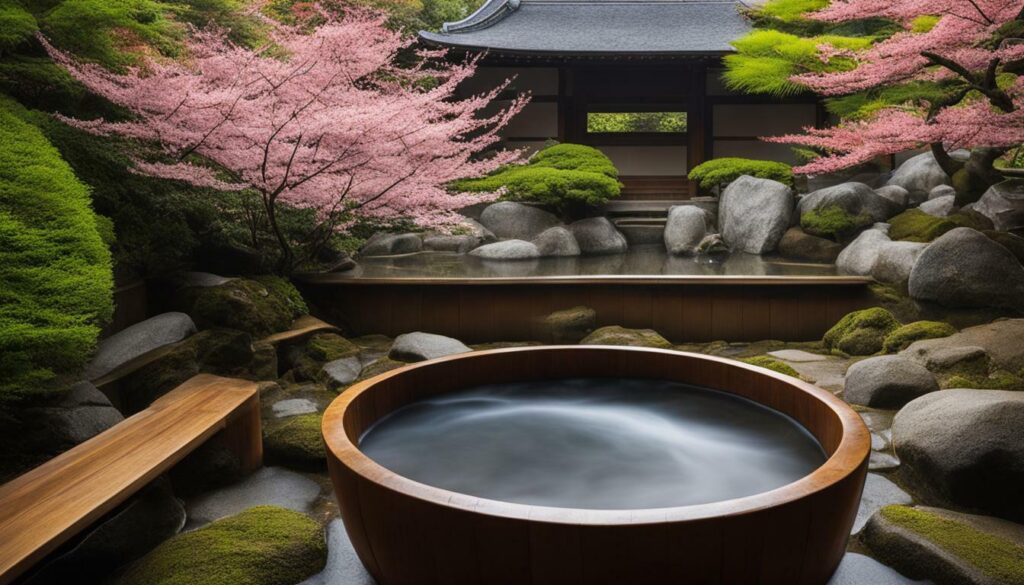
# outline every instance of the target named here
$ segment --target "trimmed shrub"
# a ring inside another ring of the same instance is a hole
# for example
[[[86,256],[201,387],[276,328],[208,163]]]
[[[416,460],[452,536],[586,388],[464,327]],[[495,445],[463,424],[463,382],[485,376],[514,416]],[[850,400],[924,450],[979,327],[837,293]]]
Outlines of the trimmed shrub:
[[[505,189],[505,199],[536,202],[550,205],[563,212],[573,207],[583,205],[599,205],[621,194],[621,186],[617,179],[618,173],[611,161],[597,149],[575,144],[558,144],[537,152],[526,165],[507,167],[487,177],[460,180],[453,183],[453,188],[459,191],[478,192],[493,192]]]
[[[0,53],[16,47],[32,37],[38,28],[35,18],[27,11],[21,5],[17,0],[0,0]]]
[[[889,233],[891,239],[916,242],[931,242],[949,231],[958,227],[970,227],[979,231],[991,228],[982,219],[966,214],[958,213],[945,217],[936,217],[915,208],[906,211],[888,220],[891,225]]]
[[[872,355],[882,350],[886,337],[900,326],[899,321],[888,311],[879,307],[875,307],[853,312],[846,315],[826,333],[823,339],[824,346],[828,349],[841,352],[850,355]]]
[[[884,351],[888,353],[895,353],[907,348],[914,342],[919,340],[946,337],[956,333],[957,329],[948,323],[937,321],[917,321],[902,326],[894,330],[884,339]]]
[[[57,375],[81,368],[93,349],[102,324],[110,318],[113,308],[111,291],[113,284],[110,252],[100,236],[100,223],[90,207],[89,192],[36,127],[26,122],[27,112],[8,98],[0,97],[0,284],[0,370],[5,374],[0,381],[0,400],[43,390]]]
[[[690,179],[698,182],[701,188],[708,189],[718,186],[724,187],[738,178],[744,175],[773,180],[792,186],[793,182],[792,166],[779,162],[732,157],[726,157],[708,161],[693,168],[688,175]]]

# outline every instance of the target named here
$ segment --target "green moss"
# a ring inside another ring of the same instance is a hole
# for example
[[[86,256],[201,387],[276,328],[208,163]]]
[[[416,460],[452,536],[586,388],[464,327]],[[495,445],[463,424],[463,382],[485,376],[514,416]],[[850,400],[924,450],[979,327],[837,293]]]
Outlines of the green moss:
[[[360,352],[360,348],[340,335],[332,333],[320,333],[312,336],[307,342],[293,365],[295,380],[314,380],[318,378],[324,364],[339,359],[355,355]]]
[[[917,321],[902,326],[895,330],[886,337],[884,343],[884,352],[889,353],[894,353],[905,349],[914,342],[919,340],[946,337],[956,333],[958,329],[947,323],[936,321]]]
[[[264,448],[269,458],[283,465],[299,468],[311,468],[324,466],[326,462],[325,448],[323,442],[321,430],[322,415],[317,413],[289,417],[273,421],[267,424],[264,430]]]
[[[275,295],[284,300],[295,315],[303,315],[309,313],[309,309],[302,295],[290,281],[282,277],[274,275],[261,275],[252,278],[264,286]]]
[[[455,181],[451,186],[455,190],[469,192],[493,192],[504,189],[506,199],[536,202],[550,205],[562,211],[581,205],[599,205],[620,194],[621,186],[617,179],[618,173],[611,161],[597,149],[576,144],[559,144],[547,148],[535,154],[527,165],[507,167],[487,177]]]
[[[611,345],[645,347],[668,349],[672,347],[671,343],[655,331],[650,329],[630,329],[619,326],[605,326],[594,331],[579,342],[584,345]]]
[[[969,227],[980,230],[987,229],[980,219],[970,215],[957,213],[946,217],[935,217],[915,208],[906,211],[888,220],[891,225],[889,235],[894,240],[898,240],[918,242],[931,242],[947,232],[958,227]]]
[[[708,161],[693,168],[689,174],[689,178],[699,182],[700,186],[705,189],[727,185],[741,176],[745,175],[777,181],[790,186],[793,184],[792,166],[779,162],[749,159],[733,157],[725,157]]]
[[[0,284],[0,373],[0,400],[42,391],[60,373],[70,373],[84,364],[95,344],[100,328],[113,314],[111,255],[100,235],[87,188],[78,181],[72,171],[37,128],[25,121],[29,113],[7,98],[0,96]]]
[[[1024,548],[1010,541],[990,533],[982,532],[967,524],[918,509],[904,506],[887,506],[879,512],[886,520],[902,528],[923,536],[939,547],[974,566],[997,582],[1004,583],[1024,583]]]
[[[300,513],[272,506],[260,506],[212,523],[196,531],[180,534],[170,539],[133,564],[115,581],[115,585],[207,585],[293,585],[320,572],[326,564],[327,551],[322,527],[315,521]]]
[[[989,374],[956,374],[949,377],[943,382],[942,387],[947,388],[958,388],[1024,391],[1024,379],[1019,375],[1003,370],[997,370]]]
[[[765,355],[742,359],[741,361],[756,366],[766,368],[773,371],[796,378],[800,378],[799,373],[786,363],[776,358]]]
[[[879,307],[875,307],[850,313],[845,316],[824,335],[823,342],[824,346],[828,349],[841,352],[850,355],[869,355],[877,353],[882,350],[885,338],[900,326],[899,321],[888,311]]]
[[[38,28],[35,18],[16,0],[0,0],[0,54],[9,49],[16,47],[31,38]]]
[[[197,287],[187,290],[183,295],[187,310],[200,328],[219,327],[244,331],[258,338],[287,329],[295,318],[301,314],[294,300],[288,295],[282,294],[279,287],[270,287],[251,279],[240,278],[216,287]]]
[[[911,24],[911,32],[918,33],[925,33],[931,31],[939,21],[940,17],[935,15],[921,15],[914,19]]]
[[[871,223],[871,219],[868,215],[854,216],[838,205],[830,205],[819,209],[807,211],[801,215],[800,220],[801,226],[805,232],[818,236],[841,238],[851,235],[858,229]]]

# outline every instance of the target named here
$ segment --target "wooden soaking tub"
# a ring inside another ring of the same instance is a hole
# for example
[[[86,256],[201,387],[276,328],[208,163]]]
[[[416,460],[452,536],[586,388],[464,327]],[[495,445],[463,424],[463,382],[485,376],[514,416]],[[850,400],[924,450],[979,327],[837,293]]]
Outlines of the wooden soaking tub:
[[[548,346],[474,352],[407,366],[356,384],[339,396],[326,411],[323,424],[330,474],[347,531],[360,558],[380,585],[413,584],[480,584],[631,583],[825,585],[842,558],[864,484],[870,447],[869,433],[857,413],[828,392],[772,371],[725,359],[665,350],[599,346]],[[683,507],[629,510],[596,510],[544,507],[501,502],[457,493],[415,482],[381,467],[358,449],[359,438],[376,421],[412,401],[483,384],[581,377],[645,378],[674,381],[736,394],[790,415],[817,438],[829,459],[810,475],[777,489],[743,498]]]

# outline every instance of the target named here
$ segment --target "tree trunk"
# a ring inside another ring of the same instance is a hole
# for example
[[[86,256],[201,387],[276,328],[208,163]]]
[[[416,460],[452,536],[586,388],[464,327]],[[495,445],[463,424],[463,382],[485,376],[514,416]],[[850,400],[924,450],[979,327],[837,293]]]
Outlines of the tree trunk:
[[[994,162],[1008,150],[1004,148],[976,148],[971,151],[970,158],[963,168],[953,175],[953,184],[956,189],[956,206],[963,206],[978,201],[987,189],[993,185],[1005,179],[1000,172],[995,169]]]
[[[276,197],[271,195],[262,197],[267,215],[267,220],[278,243],[281,253],[281,258],[278,267],[279,272],[284,275],[290,275],[294,267],[294,254],[286,238],[282,232],[276,218]]]

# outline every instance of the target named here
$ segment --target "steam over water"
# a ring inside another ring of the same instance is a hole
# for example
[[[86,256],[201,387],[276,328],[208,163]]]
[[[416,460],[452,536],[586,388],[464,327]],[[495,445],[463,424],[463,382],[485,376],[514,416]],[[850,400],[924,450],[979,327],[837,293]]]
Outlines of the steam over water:
[[[658,380],[626,379],[574,379],[482,386],[407,405],[376,424],[361,438],[360,449],[379,464],[405,477],[440,488],[495,500],[543,506],[597,509],[643,509],[700,504],[753,495],[791,483],[822,465],[826,458],[819,444],[801,425],[778,412],[730,394]]]

